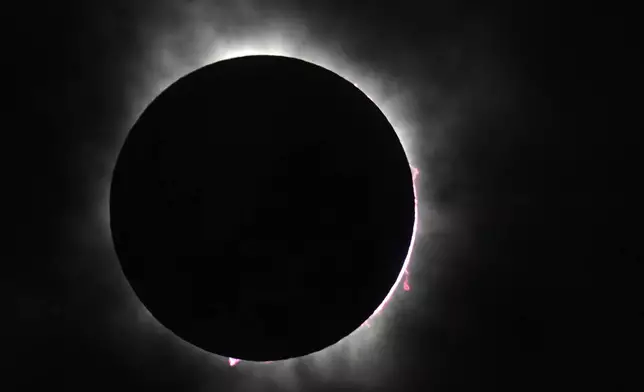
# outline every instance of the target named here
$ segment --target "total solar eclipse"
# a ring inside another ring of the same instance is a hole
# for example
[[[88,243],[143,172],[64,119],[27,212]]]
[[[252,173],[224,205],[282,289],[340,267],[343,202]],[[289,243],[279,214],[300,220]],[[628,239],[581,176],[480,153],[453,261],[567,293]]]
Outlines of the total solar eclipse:
[[[325,68],[302,60],[278,56],[247,56],[212,63],[179,79],[152,101],[132,128],[121,149],[113,173],[110,194],[110,224],[115,250],[126,278],[145,307],[165,327],[190,344],[219,355],[253,361],[271,361],[304,356],[331,346],[361,326],[383,302],[401,272],[413,235],[415,207],[412,175],[408,159],[395,131],[379,108],[353,84]]]

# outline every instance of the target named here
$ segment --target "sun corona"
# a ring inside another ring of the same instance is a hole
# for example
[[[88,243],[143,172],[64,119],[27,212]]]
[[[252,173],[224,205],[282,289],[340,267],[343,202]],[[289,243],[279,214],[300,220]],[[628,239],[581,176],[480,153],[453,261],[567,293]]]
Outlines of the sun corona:
[[[350,361],[360,352],[367,352],[370,347],[379,345],[380,339],[385,338],[387,319],[397,312],[392,303],[399,301],[402,294],[411,290],[410,274],[414,247],[418,241],[419,211],[418,179],[420,162],[416,162],[414,146],[415,124],[406,113],[410,110],[404,108],[408,93],[398,85],[392,88],[392,77],[382,70],[367,66],[354,61],[341,50],[309,35],[303,25],[289,26],[285,21],[259,29],[244,33],[222,37],[207,27],[201,26],[202,33],[195,42],[192,56],[177,55],[164,39],[157,39],[149,53],[146,61],[154,71],[147,75],[141,74],[135,88],[130,91],[131,111],[124,128],[128,129],[153,99],[182,76],[207,65],[225,60],[254,55],[272,55],[296,58],[325,68],[352,83],[376,105],[389,121],[402,145],[410,165],[410,175],[413,179],[416,209],[410,247],[401,270],[394,285],[369,319],[362,326],[336,344],[318,352],[303,357],[273,362],[240,361],[234,358],[223,358],[203,351],[193,346],[192,350],[211,357],[216,362],[225,361],[227,366],[246,369],[252,373],[268,375],[270,371],[274,375],[290,373],[299,362],[324,372],[331,371],[330,361]],[[142,309],[148,318],[154,318],[150,313]],[[125,138],[126,133],[121,135],[121,141]]]

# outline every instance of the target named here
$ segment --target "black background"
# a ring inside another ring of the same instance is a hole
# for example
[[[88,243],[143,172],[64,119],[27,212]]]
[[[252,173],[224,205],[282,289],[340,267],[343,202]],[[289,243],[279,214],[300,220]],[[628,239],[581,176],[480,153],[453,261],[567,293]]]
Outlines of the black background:
[[[414,91],[413,111],[420,126],[415,138],[421,198],[451,224],[426,236],[417,249],[413,296],[405,301],[383,339],[388,350],[373,371],[374,384],[302,370],[302,390],[469,390],[524,390],[601,388],[609,390],[635,390],[633,374],[643,365],[637,334],[643,311],[635,293],[639,279],[630,247],[638,224],[627,202],[627,186],[637,182],[629,147],[638,127],[633,121],[637,99],[634,30],[628,11],[613,3],[610,9],[586,4],[509,3],[341,2],[308,3],[276,1],[255,8],[297,11],[307,16],[310,30],[322,41],[345,36],[364,43],[350,49],[362,62],[408,78],[400,87]],[[128,306],[119,277],[100,248],[77,247],[68,234],[91,232],[91,212],[101,198],[96,171],[85,170],[115,142],[112,128],[121,123],[129,104],[118,87],[141,70],[126,60],[145,50],[146,40],[136,38],[141,25],[171,29],[177,26],[176,11],[198,2],[27,3],[5,11],[6,79],[9,103],[3,135],[7,229],[10,244],[2,286],[8,303],[3,318],[5,390],[34,389],[38,384],[69,390],[155,389],[160,390],[278,390],[287,388],[275,380],[245,388],[249,376],[240,367],[213,371],[205,364],[198,365],[154,336],[137,335],[137,345],[128,334],[119,345],[104,317]],[[431,122],[443,115],[441,101],[459,103],[461,120],[437,141]],[[463,50],[465,60],[451,62],[451,48]],[[254,18],[239,22],[243,29]],[[440,95],[431,95],[438,84]]]

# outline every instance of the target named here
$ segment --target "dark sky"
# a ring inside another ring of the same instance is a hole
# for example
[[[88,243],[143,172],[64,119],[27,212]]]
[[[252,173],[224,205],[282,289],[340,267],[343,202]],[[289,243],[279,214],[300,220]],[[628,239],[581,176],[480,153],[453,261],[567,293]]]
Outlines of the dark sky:
[[[634,113],[631,32],[624,10],[541,3],[517,5],[512,2],[420,2],[186,1],[25,3],[6,13],[8,32],[7,84],[11,96],[4,142],[9,200],[7,205],[13,254],[2,283],[8,303],[4,316],[7,390],[34,390],[38,384],[65,390],[113,390],[252,391],[273,390],[440,391],[582,389],[594,386],[607,390],[630,390],[632,372],[642,367],[640,347],[634,338],[643,309],[635,294],[637,277],[627,245],[632,233],[622,222],[627,215],[625,188],[633,180],[626,138],[635,132],[629,116]],[[317,59],[364,89],[399,131],[411,163],[421,171],[417,180],[419,223],[418,236],[409,267],[411,290],[397,294],[368,332],[329,352],[288,365],[241,363],[234,367],[187,346],[165,332],[137,304],[120,271],[110,243],[106,205],[111,171],[121,142],[142,109],[171,81],[209,62],[258,50]]]

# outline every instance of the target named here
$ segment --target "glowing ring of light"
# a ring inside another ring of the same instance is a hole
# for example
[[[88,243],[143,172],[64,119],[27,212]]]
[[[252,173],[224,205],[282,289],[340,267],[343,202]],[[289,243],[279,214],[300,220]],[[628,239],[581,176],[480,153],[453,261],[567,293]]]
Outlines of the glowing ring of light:
[[[396,132],[410,163],[410,174],[414,182],[415,209],[413,230],[409,249],[400,272],[394,284],[382,302],[361,327],[337,343],[320,351],[303,357],[269,363],[278,366],[282,364],[289,368],[294,361],[306,360],[315,362],[324,361],[326,356],[346,347],[347,343],[356,340],[369,329],[372,334],[364,339],[373,339],[377,329],[371,323],[390,302],[401,285],[406,292],[410,289],[408,279],[410,261],[417,238],[419,218],[416,179],[419,171],[409,158],[413,156],[413,141],[410,133],[405,133],[413,125],[396,116],[399,97],[390,98],[390,94],[379,85],[380,76],[366,72],[359,72],[355,65],[342,60],[341,56],[331,56],[333,50],[322,51],[320,43],[301,45],[302,41],[311,40],[307,36],[300,37],[299,41],[283,33],[286,29],[281,26],[274,30],[266,29],[258,36],[250,37],[235,37],[234,42],[212,37],[212,42],[206,44],[195,58],[188,60],[183,56],[179,61],[160,43],[162,47],[152,51],[151,67],[160,67],[162,72],[154,78],[145,80],[142,73],[138,88],[130,92],[131,110],[128,123],[133,124],[148,104],[159,94],[182,76],[209,64],[224,60],[252,55],[276,55],[295,58],[326,68],[354,84],[381,110]],[[158,323],[141,303],[141,316]],[[240,361],[233,358],[227,358],[226,363],[231,366],[237,365]],[[121,135],[121,142],[125,139],[126,132]],[[221,357],[203,352],[214,357]],[[200,350],[192,345],[192,349]],[[125,129],[130,130],[126,123]]]

